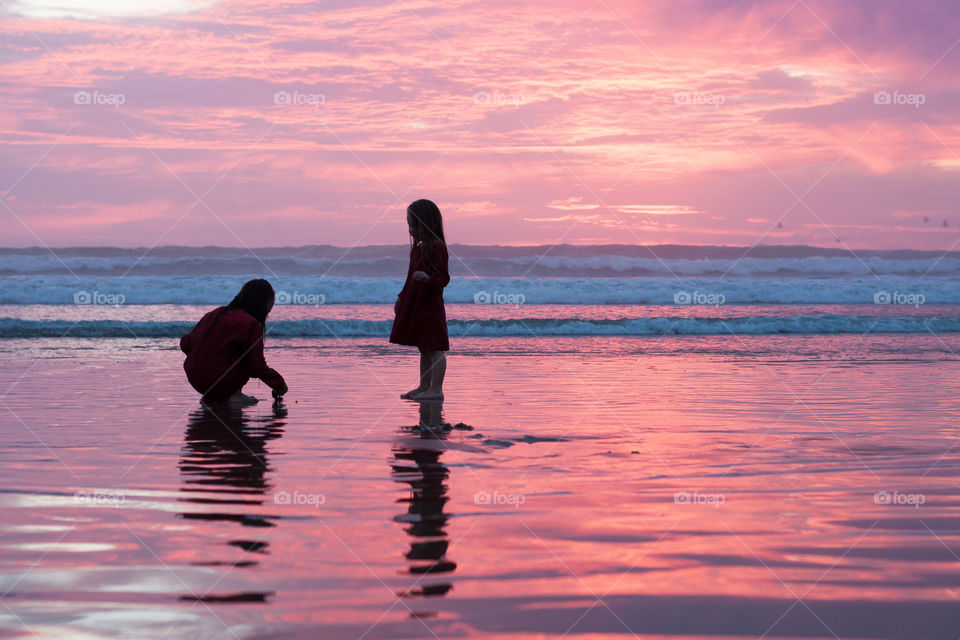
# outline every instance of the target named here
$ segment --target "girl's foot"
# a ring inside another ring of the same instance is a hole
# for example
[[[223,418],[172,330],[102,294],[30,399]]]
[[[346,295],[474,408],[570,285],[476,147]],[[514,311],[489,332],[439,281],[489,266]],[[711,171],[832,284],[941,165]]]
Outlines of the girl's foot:
[[[442,401],[444,397],[442,390],[427,390],[414,396],[410,398],[419,401]]]
[[[419,387],[404,393],[399,396],[403,399],[413,399],[419,394],[424,391]]]
[[[238,391],[227,400],[228,403],[233,406],[249,406],[260,402],[257,398]]]

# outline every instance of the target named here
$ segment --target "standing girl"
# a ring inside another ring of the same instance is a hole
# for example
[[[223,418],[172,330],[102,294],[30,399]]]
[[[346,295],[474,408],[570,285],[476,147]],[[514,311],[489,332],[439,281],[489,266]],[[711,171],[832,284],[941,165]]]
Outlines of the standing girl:
[[[421,198],[407,207],[407,220],[412,243],[407,278],[395,304],[395,319],[390,337],[390,343],[418,347],[420,351],[420,383],[418,387],[401,395],[402,398],[422,401],[443,399],[442,386],[446,367],[445,352],[449,350],[449,345],[442,289],[449,283],[448,258],[440,210],[432,201]]]

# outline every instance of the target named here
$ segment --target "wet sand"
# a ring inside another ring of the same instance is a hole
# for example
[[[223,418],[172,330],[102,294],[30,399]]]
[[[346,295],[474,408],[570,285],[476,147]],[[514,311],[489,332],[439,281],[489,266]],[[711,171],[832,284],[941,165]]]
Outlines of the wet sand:
[[[182,377],[180,354],[163,341],[103,340],[3,341],[0,386],[2,549],[0,628],[4,636],[74,637],[349,638],[549,637],[956,638],[960,632],[960,528],[958,408],[960,336],[845,336],[742,338],[462,339],[450,357],[445,404],[422,406],[397,398],[416,381],[416,355],[374,340],[276,340],[267,360],[288,378],[292,392],[282,410],[272,409],[264,386],[247,386],[263,403],[238,412],[205,412]]]

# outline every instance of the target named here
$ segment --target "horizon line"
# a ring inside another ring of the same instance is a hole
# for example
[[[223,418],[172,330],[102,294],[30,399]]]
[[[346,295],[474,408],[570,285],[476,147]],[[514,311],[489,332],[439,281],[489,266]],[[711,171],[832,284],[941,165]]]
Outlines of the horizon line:
[[[952,248],[942,250],[938,249],[858,247],[799,244],[757,244],[751,245],[660,243],[651,244],[629,243],[550,243],[533,244],[525,243],[511,244],[475,244],[455,242],[446,244],[451,247],[529,249],[569,247],[595,248],[710,248],[751,251],[757,249],[811,249],[842,253],[854,254],[858,251],[891,253],[904,252],[947,255],[960,253],[960,251]],[[58,250],[85,250],[102,249],[141,250],[147,253],[163,249],[232,249],[251,252],[258,250],[325,248],[348,251],[369,248],[402,248],[410,246],[404,243],[378,243],[349,246],[317,243],[297,245],[264,245],[255,247],[235,245],[199,244],[195,245],[175,244],[148,247],[141,245],[76,245],[48,246],[35,245],[13,246],[0,246],[0,251],[28,251],[33,250],[54,253]]]

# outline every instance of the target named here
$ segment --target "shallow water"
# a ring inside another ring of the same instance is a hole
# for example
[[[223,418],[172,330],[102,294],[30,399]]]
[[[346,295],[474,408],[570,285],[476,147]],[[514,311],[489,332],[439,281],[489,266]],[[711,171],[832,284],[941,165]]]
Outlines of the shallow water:
[[[415,379],[416,355],[368,339],[272,340],[267,360],[288,378],[292,391],[282,411],[265,403],[231,414],[204,412],[182,377],[180,354],[165,341],[103,340],[0,340],[1,503],[4,508],[0,614],[3,635],[51,637],[381,638],[516,637],[765,637],[956,638],[960,632],[960,528],[958,410],[960,336],[950,335],[463,339],[450,357],[443,421],[473,428],[419,429],[418,423],[437,423],[440,409],[398,400]],[[264,386],[247,389],[267,399]]]

